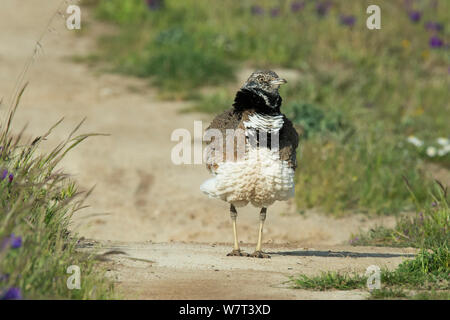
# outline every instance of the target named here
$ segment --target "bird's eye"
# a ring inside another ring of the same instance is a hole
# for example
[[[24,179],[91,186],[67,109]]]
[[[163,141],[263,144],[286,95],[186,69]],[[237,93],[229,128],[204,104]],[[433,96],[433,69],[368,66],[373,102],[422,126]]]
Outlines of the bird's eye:
[[[264,79],[265,78],[261,75],[257,77],[258,82],[259,81],[263,81]]]

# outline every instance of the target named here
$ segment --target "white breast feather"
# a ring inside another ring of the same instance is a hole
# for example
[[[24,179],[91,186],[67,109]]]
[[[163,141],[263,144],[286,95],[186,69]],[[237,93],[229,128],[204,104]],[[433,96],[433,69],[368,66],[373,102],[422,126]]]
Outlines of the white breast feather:
[[[284,123],[282,115],[272,116],[255,113],[255,114],[250,115],[248,121],[244,121],[244,125],[247,129],[251,128],[264,130],[268,132],[278,132],[282,128]]]

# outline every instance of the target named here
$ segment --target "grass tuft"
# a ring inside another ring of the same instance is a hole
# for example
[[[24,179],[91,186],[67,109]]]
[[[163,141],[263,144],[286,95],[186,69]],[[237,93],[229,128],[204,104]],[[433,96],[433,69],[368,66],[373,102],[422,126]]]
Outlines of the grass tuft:
[[[399,218],[395,227],[391,229],[380,226],[372,229],[368,232],[352,235],[351,244],[358,245],[392,246],[401,247],[433,248],[442,246],[450,243],[450,234],[449,230],[450,216],[449,200],[447,192],[443,186],[436,183],[434,187],[434,191],[430,196],[430,201],[413,215],[405,215]]]
[[[70,218],[84,206],[84,201],[89,193],[80,192],[69,176],[56,169],[63,157],[80,143],[92,135],[88,134],[75,135],[81,123],[69,134],[68,138],[57,146],[49,154],[38,154],[37,150],[40,144],[62,120],[41,136],[25,143],[20,135],[14,136],[10,133],[12,119],[23,94],[22,90],[11,110],[6,124],[0,128],[0,294],[0,298],[53,299],[105,299],[114,297],[112,284],[103,277],[103,270],[98,267],[89,256],[76,252],[77,236],[69,231]],[[69,276],[66,269],[72,265],[79,265],[81,273],[81,289],[69,290],[66,283]]]
[[[439,296],[448,296],[450,276],[449,269],[450,254],[447,244],[430,250],[421,250],[414,259],[404,261],[393,271],[386,269],[381,269],[381,288],[371,291],[371,299],[399,298],[415,298],[426,297],[437,290],[439,291]],[[317,276],[310,277],[303,275],[291,279],[294,288],[318,290],[330,290],[334,289],[343,290],[362,289],[366,287],[367,277],[357,274],[347,274],[332,272],[327,272]],[[415,291],[422,291],[418,293]]]
[[[366,278],[357,274],[350,275],[336,272],[323,272],[320,276],[309,277],[301,274],[298,278],[292,279],[295,288],[307,289],[324,291],[325,290],[335,289],[340,290],[351,290],[359,288],[364,288],[366,284]]]

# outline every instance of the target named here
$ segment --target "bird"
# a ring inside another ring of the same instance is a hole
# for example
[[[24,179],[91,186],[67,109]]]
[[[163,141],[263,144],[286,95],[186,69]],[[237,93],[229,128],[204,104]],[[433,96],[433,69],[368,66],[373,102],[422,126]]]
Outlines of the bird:
[[[279,93],[280,86],[288,82],[284,79],[279,77],[273,70],[258,70],[253,72],[237,92],[231,108],[216,116],[205,131],[206,148],[204,153],[207,168],[213,177],[203,182],[199,189],[211,198],[219,199],[229,203],[234,241],[233,249],[227,256],[239,256],[261,258],[270,258],[270,256],[262,251],[262,240],[264,224],[268,207],[276,201],[284,201],[295,195],[295,188],[294,177],[297,166],[296,151],[299,141],[299,136],[291,121],[281,111],[282,98]],[[259,220],[258,238],[255,250],[251,255],[242,251],[239,246],[237,231],[237,208],[250,204],[260,209]]]

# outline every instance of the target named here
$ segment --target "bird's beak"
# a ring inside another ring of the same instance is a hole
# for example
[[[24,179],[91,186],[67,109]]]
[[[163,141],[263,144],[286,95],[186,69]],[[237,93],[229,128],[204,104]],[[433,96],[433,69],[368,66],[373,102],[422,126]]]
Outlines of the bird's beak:
[[[279,85],[287,83],[287,81],[286,80],[282,78],[277,78],[279,79],[272,80],[270,83],[273,85]]]

